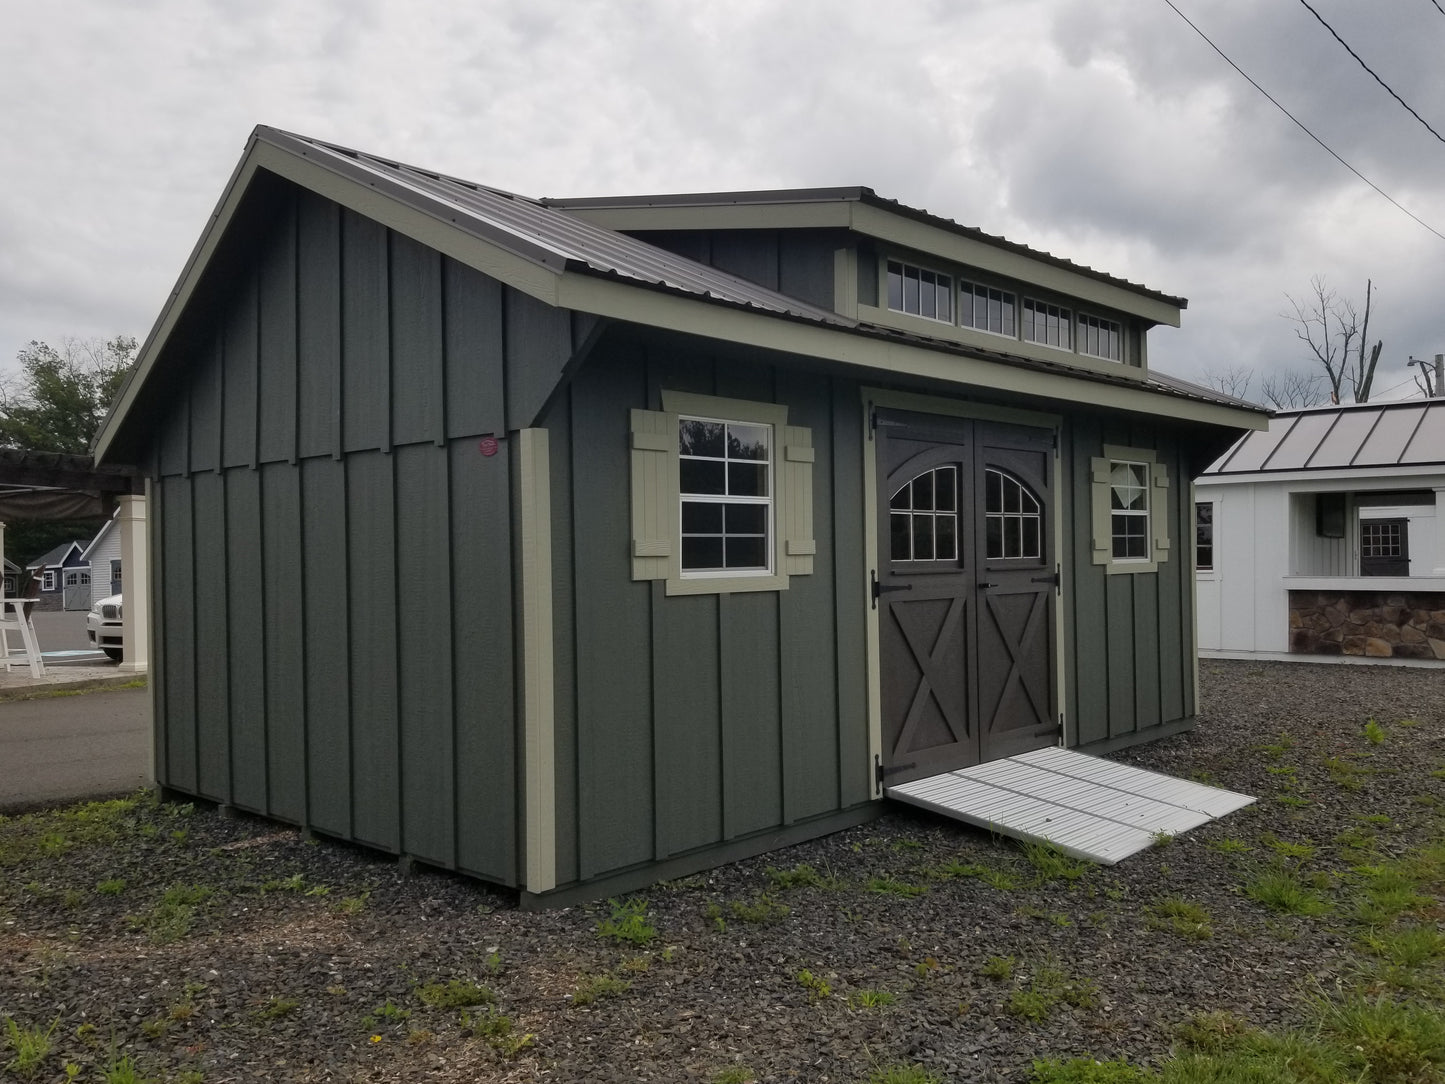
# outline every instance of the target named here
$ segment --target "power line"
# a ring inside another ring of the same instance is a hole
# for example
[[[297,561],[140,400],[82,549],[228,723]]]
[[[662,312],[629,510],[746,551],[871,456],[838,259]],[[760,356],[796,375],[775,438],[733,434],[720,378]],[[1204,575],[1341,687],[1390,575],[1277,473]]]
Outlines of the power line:
[[[1357,62],[1383,88],[1405,109],[1421,123],[1438,140],[1445,144],[1445,138],[1391,88],[1351,47],[1318,12],[1307,0],[1299,0],[1302,4]]]
[[[1445,236],[1397,201],[1343,158],[1316,135],[1257,82],[1244,71],[1174,4],[1173,0],[1163,0],[1167,5],[1229,65],[1291,120],[1298,127],[1332,157],[1396,208],[1441,240],[1445,240]]]
[[[1439,0],[1429,0],[1441,14],[1445,16],[1445,7],[1442,7]]]

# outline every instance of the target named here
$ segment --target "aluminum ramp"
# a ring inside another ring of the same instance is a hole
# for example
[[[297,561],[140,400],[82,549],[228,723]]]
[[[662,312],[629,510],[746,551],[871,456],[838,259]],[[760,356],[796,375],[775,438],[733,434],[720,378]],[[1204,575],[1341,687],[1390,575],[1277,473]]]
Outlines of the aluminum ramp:
[[[1254,802],[1256,798],[1059,748],[1053,747],[885,788],[885,795],[1013,838],[1049,842],[1072,856],[1111,865],[1151,845],[1161,833],[1174,835],[1223,816]]]

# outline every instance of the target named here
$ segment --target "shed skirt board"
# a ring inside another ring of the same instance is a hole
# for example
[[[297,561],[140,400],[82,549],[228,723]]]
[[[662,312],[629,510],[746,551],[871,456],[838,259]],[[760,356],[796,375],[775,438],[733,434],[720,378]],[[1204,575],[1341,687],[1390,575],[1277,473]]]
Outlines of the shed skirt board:
[[[1178,834],[1255,802],[1254,797],[1180,779],[1064,749],[1052,747],[884,788],[886,796],[1015,838],[1052,843],[1069,855],[1111,865],[1151,845],[1160,833]]]

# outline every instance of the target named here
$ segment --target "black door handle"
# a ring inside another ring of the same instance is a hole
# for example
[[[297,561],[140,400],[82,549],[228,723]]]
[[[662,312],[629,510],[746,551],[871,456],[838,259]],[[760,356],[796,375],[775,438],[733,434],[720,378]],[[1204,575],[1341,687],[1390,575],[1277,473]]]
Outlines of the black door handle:
[[[1000,584],[993,582],[979,582],[976,586],[980,589],[997,588]]]

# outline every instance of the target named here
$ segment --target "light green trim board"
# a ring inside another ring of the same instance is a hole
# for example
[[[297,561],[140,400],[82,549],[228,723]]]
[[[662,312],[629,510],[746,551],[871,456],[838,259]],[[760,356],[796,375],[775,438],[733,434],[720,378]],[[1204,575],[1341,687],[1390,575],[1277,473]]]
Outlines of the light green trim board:
[[[522,697],[524,744],[525,887],[528,892],[545,892],[556,886],[556,769],[554,723],[554,683],[549,440],[545,429],[524,429],[516,432],[519,460],[519,489],[517,505],[521,533]]]
[[[895,390],[866,387],[862,389],[865,405],[954,417],[986,420],[1056,430],[1061,426],[1062,418],[1057,414]]]

